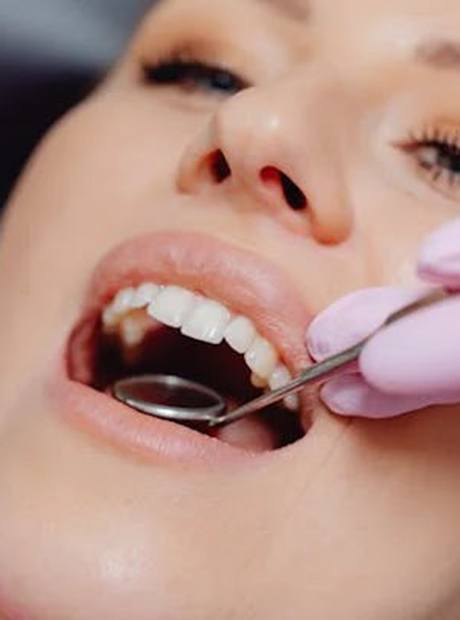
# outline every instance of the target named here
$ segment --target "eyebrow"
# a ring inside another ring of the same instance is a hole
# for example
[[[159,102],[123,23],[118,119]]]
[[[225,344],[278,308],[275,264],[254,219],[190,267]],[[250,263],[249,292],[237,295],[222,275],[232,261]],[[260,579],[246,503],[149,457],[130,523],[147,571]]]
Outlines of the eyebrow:
[[[310,11],[305,0],[253,0],[255,3],[267,5],[282,13],[286,16],[296,21],[304,21],[309,17]],[[155,8],[159,5],[164,3],[167,0],[153,0],[152,4]]]
[[[435,68],[442,69],[449,69],[460,70],[460,41],[454,41],[438,39],[425,42],[418,46],[415,51],[415,57],[416,61]]]

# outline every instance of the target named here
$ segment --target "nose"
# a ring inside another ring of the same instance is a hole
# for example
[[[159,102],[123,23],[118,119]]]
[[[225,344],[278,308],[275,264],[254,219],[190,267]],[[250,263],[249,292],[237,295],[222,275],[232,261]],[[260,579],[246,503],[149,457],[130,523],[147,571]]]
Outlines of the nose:
[[[190,194],[216,192],[224,194],[233,208],[263,211],[297,233],[312,237],[321,244],[337,244],[343,242],[350,234],[352,218],[348,203],[340,152],[339,123],[340,115],[337,96],[323,87],[315,89],[312,83],[305,89],[305,79],[270,87],[253,87],[241,92],[222,103],[206,127],[185,152],[179,171],[178,182],[180,191]]]

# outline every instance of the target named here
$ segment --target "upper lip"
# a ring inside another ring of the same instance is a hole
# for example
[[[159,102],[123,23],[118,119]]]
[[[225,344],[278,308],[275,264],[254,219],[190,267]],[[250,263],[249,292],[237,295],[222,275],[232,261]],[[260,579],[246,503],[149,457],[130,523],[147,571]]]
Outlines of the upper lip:
[[[305,344],[305,330],[312,317],[295,287],[285,272],[274,264],[250,252],[209,236],[197,233],[162,232],[147,234],[123,243],[108,254],[98,265],[90,282],[84,307],[84,316],[99,314],[102,309],[120,289],[136,285],[149,280],[159,284],[173,284],[193,290],[224,304],[234,312],[239,313],[253,320],[260,334],[269,340],[277,349],[284,362],[294,373],[307,365],[309,359]]]

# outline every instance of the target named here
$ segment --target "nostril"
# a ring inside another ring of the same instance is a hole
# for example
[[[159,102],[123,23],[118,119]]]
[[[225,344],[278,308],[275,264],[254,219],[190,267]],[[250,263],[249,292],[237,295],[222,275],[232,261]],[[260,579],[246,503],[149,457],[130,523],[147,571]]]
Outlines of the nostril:
[[[307,200],[305,195],[299,187],[288,177],[281,172],[281,182],[285,199],[291,208],[295,210],[301,210],[307,208]]]
[[[224,182],[227,178],[231,176],[231,169],[229,164],[224,154],[221,150],[217,150],[209,156],[209,165],[211,172],[213,180],[218,184]]]
[[[260,176],[263,182],[268,183],[275,183],[280,186],[285,200],[290,207],[294,210],[303,210],[309,205],[306,197],[302,190],[285,174],[273,166],[269,166],[262,169]]]

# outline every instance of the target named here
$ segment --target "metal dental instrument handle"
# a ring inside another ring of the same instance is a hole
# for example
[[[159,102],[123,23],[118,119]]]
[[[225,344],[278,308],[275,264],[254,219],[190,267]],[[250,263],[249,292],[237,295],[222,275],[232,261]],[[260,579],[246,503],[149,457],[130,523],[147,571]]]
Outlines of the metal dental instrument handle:
[[[366,343],[382,328],[422,308],[436,303],[449,297],[444,289],[434,289],[417,301],[411,303],[389,316],[385,323],[369,336],[354,346],[308,368],[297,377],[283,387],[265,394],[228,413],[226,403],[221,395],[206,386],[174,376],[156,375],[148,375],[124,379],[115,383],[112,390],[114,397],[142,413],[178,422],[193,424],[202,424],[208,427],[223,426],[252,414],[283,399],[289,395],[301,391],[304,387],[324,382],[341,373],[358,359]]]
[[[211,427],[230,423],[254,413],[283,399],[288,395],[299,392],[307,386],[322,383],[341,373],[358,359],[365,345],[378,331],[394,322],[419,310],[448,298],[447,294],[444,289],[436,288],[418,300],[407,305],[390,315],[380,327],[367,337],[352,347],[326,359],[322,362],[315,364],[304,371],[296,378],[281,388],[263,395],[227,414],[210,422]]]

